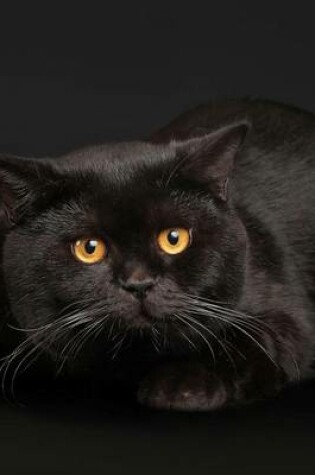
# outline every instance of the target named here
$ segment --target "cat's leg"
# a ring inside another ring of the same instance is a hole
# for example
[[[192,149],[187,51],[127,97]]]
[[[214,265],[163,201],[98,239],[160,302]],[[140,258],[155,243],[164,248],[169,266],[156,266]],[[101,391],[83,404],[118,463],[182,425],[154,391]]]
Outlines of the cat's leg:
[[[272,334],[266,332],[264,337],[251,337],[241,334],[238,339],[234,341],[233,346],[237,349],[231,362],[223,352],[217,359],[216,364],[207,363],[206,359],[173,361],[156,367],[141,383],[138,392],[138,399],[141,403],[155,408],[185,410],[210,410],[219,408],[224,406],[250,402],[270,396],[276,393],[287,384],[298,380],[305,375],[311,360],[310,340],[302,328],[298,328],[293,320],[282,315],[277,318],[280,327],[274,326]]]

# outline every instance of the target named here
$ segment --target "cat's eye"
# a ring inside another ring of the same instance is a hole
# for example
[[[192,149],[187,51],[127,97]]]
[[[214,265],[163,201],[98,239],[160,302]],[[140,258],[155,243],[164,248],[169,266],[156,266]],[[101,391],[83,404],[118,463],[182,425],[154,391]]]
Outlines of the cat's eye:
[[[72,252],[76,259],[86,264],[95,264],[100,262],[107,257],[107,247],[104,241],[97,239],[85,238],[87,239],[81,239],[72,244]]]
[[[184,228],[170,228],[160,232],[157,238],[157,243],[161,250],[168,254],[178,254],[182,252],[187,249],[190,244],[191,240],[191,235],[189,230]]]

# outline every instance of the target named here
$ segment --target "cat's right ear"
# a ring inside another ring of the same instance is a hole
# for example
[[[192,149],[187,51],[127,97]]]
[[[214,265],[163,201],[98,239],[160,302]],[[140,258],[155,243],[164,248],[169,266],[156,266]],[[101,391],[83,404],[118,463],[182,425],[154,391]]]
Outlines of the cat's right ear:
[[[43,191],[43,184],[46,180],[49,174],[49,167],[39,159],[17,157],[13,156],[0,156],[0,230],[4,231],[13,227],[25,212],[30,209],[33,204],[40,196]]]
[[[178,161],[168,180],[177,175],[182,177],[187,181],[206,188],[218,199],[222,201],[227,201],[227,188],[228,180],[234,166],[235,158],[243,143],[250,127],[250,124],[244,120],[241,122],[222,127],[205,135],[183,141],[175,141],[171,143],[175,150]]]

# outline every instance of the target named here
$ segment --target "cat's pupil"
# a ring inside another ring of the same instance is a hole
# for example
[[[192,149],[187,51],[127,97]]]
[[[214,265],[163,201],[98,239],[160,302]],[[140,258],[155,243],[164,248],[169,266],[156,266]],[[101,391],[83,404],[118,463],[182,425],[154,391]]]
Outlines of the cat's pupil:
[[[179,234],[177,230],[173,230],[169,232],[168,236],[168,240],[171,245],[176,245],[178,243],[179,239]]]
[[[92,254],[94,253],[97,246],[97,241],[95,240],[89,240],[85,245],[85,250],[88,254]]]

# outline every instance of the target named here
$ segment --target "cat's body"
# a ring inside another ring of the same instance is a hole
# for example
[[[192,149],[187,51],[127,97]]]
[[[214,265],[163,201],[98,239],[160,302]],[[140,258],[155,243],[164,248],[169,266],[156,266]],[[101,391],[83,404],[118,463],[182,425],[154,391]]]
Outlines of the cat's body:
[[[25,346],[26,352],[32,351],[34,342],[60,364],[66,364],[67,348],[79,355],[77,361],[91,360],[90,371],[109,379],[109,374],[128,380],[138,391],[139,401],[155,407],[185,409],[205,409],[257,399],[278,390],[287,383],[310,375],[314,356],[315,304],[315,116],[299,110],[267,102],[244,100],[202,106],[185,114],[153,136],[148,143],[120,144],[84,149],[59,158],[25,162],[22,166],[13,158],[1,158],[3,210],[3,296],[9,308],[9,323],[28,329],[33,336]],[[68,251],[77,238],[96,237],[103,240],[109,250],[107,258],[88,267],[78,263]],[[175,241],[159,249],[161,232],[166,229],[189,234],[187,246],[177,253]],[[6,377],[15,367],[12,362],[4,367]],[[89,330],[91,338],[99,331],[96,343],[89,346]],[[77,304],[76,314],[64,311]],[[61,347],[51,341],[60,339]],[[32,331],[45,325],[44,330]],[[79,311],[81,322],[75,318]],[[32,252],[33,242],[38,249]]]

